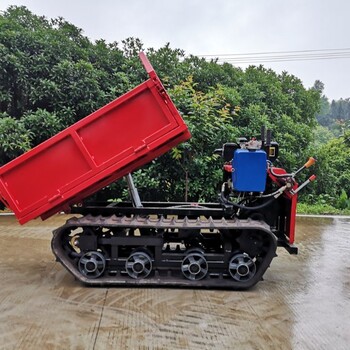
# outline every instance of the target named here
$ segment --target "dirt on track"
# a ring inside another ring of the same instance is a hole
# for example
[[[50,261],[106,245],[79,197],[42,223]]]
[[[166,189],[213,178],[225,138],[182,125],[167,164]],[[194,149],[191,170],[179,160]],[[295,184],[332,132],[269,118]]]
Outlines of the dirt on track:
[[[350,219],[314,218],[297,218],[297,241],[300,251],[299,256],[291,256],[282,249],[278,250],[279,257],[275,258],[263,281],[251,290],[243,292],[215,290],[148,288],[97,288],[85,287],[78,282],[55,261],[50,248],[51,233],[53,229],[63,224],[68,217],[60,215],[43,222],[36,220],[23,226],[19,225],[13,216],[0,216],[0,349],[83,349],[217,349],[349,349],[350,339]]]

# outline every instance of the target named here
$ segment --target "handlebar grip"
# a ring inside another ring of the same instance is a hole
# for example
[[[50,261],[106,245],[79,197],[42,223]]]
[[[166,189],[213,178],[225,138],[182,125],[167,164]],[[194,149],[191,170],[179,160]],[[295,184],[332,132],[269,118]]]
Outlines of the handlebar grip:
[[[311,166],[315,164],[316,160],[316,159],[312,157],[311,156],[307,162],[306,162],[304,166],[305,168],[309,168]]]

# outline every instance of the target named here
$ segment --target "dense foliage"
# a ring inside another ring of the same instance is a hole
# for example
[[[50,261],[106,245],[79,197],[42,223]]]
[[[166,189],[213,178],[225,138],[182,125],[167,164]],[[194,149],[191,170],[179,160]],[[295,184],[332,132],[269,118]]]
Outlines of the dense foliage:
[[[186,56],[181,49],[172,49],[169,44],[159,49],[145,49],[140,39],[128,38],[120,43],[107,43],[103,40],[92,42],[84,36],[82,30],[61,18],[51,20],[34,14],[24,7],[9,7],[0,17],[0,162],[3,164],[60,131],[145,80],[147,76],[137,57],[138,51],[145,51],[188,125],[193,136],[189,142],[184,143],[135,173],[135,178],[144,199],[171,200],[215,200],[218,186],[221,179],[221,162],[212,152],[226,141],[233,141],[240,136],[250,137],[259,135],[261,126],[265,126],[273,131],[274,139],[280,143],[280,162],[289,170],[297,169],[309,155],[310,150],[319,155],[319,182],[305,199],[310,201],[323,193],[337,199],[349,195],[349,154],[346,147],[348,136],[344,131],[349,119],[349,99],[330,104],[322,94],[322,83],[318,82],[312,89],[306,89],[298,78],[285,72],[279,74],[262,66],[251,66],[244,71],[229,64],[218,64],[215,60],[209,61],[193,56]],[[115,193],[108,197],[119,197],[125,195],[120,182],[112,186]],[[336,135],[333,128],[340,120],[343,124]],[[335,181],[330,188],[330,181]]]
[[[350,127],[350,98],[342,99],[337,101],[333,100],[330,104],[327,99],[324,95],[322,98],[322,107],[321,112],[317,116],[318,123],[332,131],[334,135],[338,136],[342,134],[344,130]]]
[[[318,161],[316,168],[317,180],[312,187],[307,189],[306,194],[304,194],[303,199],[308,205],[316,203],[318,207],[327,205],[347,213],[350,211],[350,175],[349,169],[350,163],[350,98],[329,102],[326,96],[321,96],[321,109],[317,117],[318,124],[314,131],[314,137],[310,146],[311,152],[317,155]],[[314,86],[322,95],[323,89],[323,84],[317,81]],[[325,207],[325,212],[330,212]]]

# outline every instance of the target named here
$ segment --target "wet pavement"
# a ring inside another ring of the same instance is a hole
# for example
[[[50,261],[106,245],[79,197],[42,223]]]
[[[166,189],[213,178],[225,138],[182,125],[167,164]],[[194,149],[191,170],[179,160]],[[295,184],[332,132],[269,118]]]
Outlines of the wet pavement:
[[[299,248],[299,256],[291,256],[282,249],[278,250],[279,257],[274,259],[262,282],[252,289],[244,292],[230,291],[150,288],[98,288],[84,287],[78,282],[55,261],[50,249],[51,231],[66,220],[66,216],[57,216],[44,222],[36,220],[23,226],[18,225],[14,217],[0,216],[0,349],[118,349],[303,349],[350,349],[350,218],[319,218],[299,217],[297,221],[297,241]]]

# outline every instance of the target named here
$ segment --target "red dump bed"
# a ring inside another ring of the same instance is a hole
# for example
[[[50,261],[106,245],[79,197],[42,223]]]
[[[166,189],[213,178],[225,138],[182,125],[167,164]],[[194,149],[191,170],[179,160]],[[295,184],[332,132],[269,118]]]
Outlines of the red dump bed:
[[[190,137],[188,129],[145,55],[141,53],[140,58],[150,78],[142,84],[24,154],[0,168],[0,198],[6,206],[13,210],[21,224],[40,216],[44,219],[78,202],[116,180],[144,165]]]

